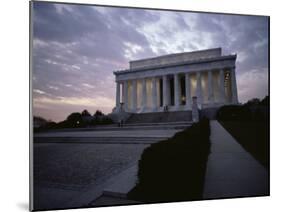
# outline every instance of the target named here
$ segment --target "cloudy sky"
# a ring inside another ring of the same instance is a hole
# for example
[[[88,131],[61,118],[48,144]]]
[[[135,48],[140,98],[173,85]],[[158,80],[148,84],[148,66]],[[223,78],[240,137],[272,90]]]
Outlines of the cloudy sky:
[[[85,109],[92,113],[99,109],[106,113],[110,113],[115,104],[115,85],[113,71],[128,68],[128,62],[132,60],[180,52],[199,50],[210,48],[222,47],[223,54],[237,54],[236,70],[239,102],[244,102],[254,97],[261,98],[268,94],[268,19],[264,17],[227,15],[199,13],[119,8],[34,2],[33,30],[33,108],[34,114],[55,121],[64,120],[71,112],[80,112]]]

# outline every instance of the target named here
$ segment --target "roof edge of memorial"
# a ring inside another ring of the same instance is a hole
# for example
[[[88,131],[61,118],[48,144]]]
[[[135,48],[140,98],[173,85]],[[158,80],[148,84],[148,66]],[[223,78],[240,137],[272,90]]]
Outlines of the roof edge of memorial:
[[[135,68],[129,69],[117,70],[113,72],[116,75],[125,73],[129,73],[142,71],[149,70],[165,68],[177,66],[190,65],[192,64],[205,63],[224,60],[236,59],[237,55],[235,54],[231,55],[229,55],[214,57],[204,58],[188,61],[171,63],[163,65],[154,65],[146,67]]]
[[[135,60],[130,61],[130,63],[145,61],[150,60],[165,58],[168,58],[172,56],[178,56],[188,54],[198,53],[209,52],[217,50],[221,52],[222,48],[220,47],[216,48],[215,48],[200,50],[198,50],[187,52],[174,53],[170,54],[162,55],[154,57],[147,58]]]

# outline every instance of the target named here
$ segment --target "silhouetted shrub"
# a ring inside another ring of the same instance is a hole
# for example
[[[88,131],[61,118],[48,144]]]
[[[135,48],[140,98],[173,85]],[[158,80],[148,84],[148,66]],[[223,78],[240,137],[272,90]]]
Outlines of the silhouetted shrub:
[[[251,120],[252,115],[250,110],[247,106],[233,105],[229,105],[227,106],[223,106],[218,110],[217,114],[217,118],[218,120],[227,121],[242,121]]]
[[[191,200],[202,199],[207,159],[210,151],[210,145],[209,138],[210,134],[209,119],[204,119],[198,123],[194,124],[189,128],[181,132],[176,133],[172,138],[158,142],[145,149],[139,162],[138,177],[138,183],[128,194],[128,198],[146,202],[163,202],[172,201]]]
[[[270,103],[269,96],[266,96],[262,101],[261,99],[260,105],[269,106]]]
[[[222,106],[217,112],[217,119],[221,121],[264,121],[268,120],[269,114],[269,99],[267,95],[262,101],[256,98],[253,99],[248,101],[248,102],[243,105],[232,105]]]

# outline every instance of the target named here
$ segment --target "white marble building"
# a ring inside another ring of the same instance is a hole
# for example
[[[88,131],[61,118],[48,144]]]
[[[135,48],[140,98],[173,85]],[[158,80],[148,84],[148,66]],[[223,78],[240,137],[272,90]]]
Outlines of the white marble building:
[[[134,61],[130,61],[130,68],[126,70],[121,70],[114,72],[116,79],[116,105],[114,112],[124,111],[131,113],[161,112],[165,109],[169,111],[184,111],[191,110],[192,102],[192,97],[197,97],[197,102],[200,109],[217,107],[222,105],[238,103],[237,88],[235,70],[236,55],[222,55],[221,48],[216,48],[206,50],[182,53],[166,55],[158,57],[139,60]]]

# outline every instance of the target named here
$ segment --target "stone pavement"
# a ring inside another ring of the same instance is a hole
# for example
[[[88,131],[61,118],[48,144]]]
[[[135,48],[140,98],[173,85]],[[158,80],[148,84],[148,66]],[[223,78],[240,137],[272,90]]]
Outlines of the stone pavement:
[[[204,193],[203,197],[204,199],[223,198],[239,197],[254,196],[269,195],[269,172],[260,164],[247,152],[240,145],[217,121],[210,121],[211,129],[211,152],[208,159]]]
[[[116,178],[126,170],[130,170],[130,167],[137,164],[143,150],[149,145],[167,137],[173,136],[178,130],[149,130],[143,131],[135,130],[123,130],[117,131],[93,131],[57,132],[39,133],[34,135],[34,175],[35,209],[48,209],[71,208],[108,204],[108,205],[129,203],[125,199],[117,197],[106,196],[101,197],[105,188],[111,188],[116,182]],[[133,177],[127,185],[125,181],[123,185],[128,188],[132,186],[134,180]],[[91,203],[97,199],[94,204]]]
[[[34,179],[35,205],[37,209],[56,209],[66,207],[77,207],[86,206],[95,199],[102,195],[104,189],[115,182],[115,176],[137,163],[143,150],[149,144],[92,144],[64,143],[46,144],[34,143]]]

